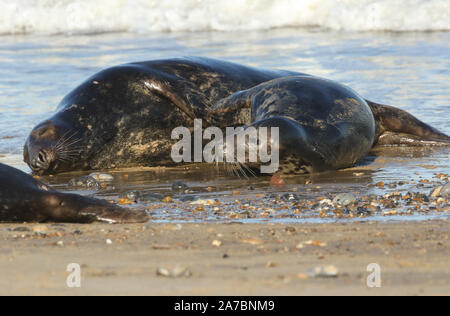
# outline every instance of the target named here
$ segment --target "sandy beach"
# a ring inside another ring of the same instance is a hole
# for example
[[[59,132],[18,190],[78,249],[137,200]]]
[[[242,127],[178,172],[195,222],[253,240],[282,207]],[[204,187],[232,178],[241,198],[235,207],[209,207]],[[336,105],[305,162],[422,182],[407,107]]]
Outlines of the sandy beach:
[[[40,181],[59,191],[102,199],[135,211],[146,211],[151,219],[145,224],[60,224],[0,223],[0,295],[283,295],[450,295],[449,239],[450,201],[450,158],[448,146],[426,147],[389,146],[374,149],[352,168],[311,174],[258,177],[234,172],[229,167],[209,165],[178,165],[174,168],[158,166],[160,161],[153,160],[121,167],[111,164],[88,170],[37,176]],[[121,64],[171,58],[201,56],[263,69],[286,70],[333,80],[354,90],[364,99],[404,110],[443,133],[450,135],[450,33],[449,4],[441,0],[350,0],[342,1],[320,0],[301,1],[207,0],[140,1],[130,0],[44,0],[14,1],[0,0],[0,162],[29,174],[32,170],[24,161],[24,148],[31,131],[66,106],[84,106],[92,101],[95,109],[102,108],[96,98],[64,104],[65,97],[89,78],[103,70]],[[105,158],[114,159],[110,135],[126,136],[113,129],[105,134],[106,144],[84,146],[76,139],[62,156],[80,162],[86,147],[105,151]],[[127,133],[140,122],[147,122],[143,113],[155,113],[151,105],[134,112],[127,106],[118,122],[130,116],[130,126],[122,130]],[[113,123],[102,114],[98,124],[88,124],[86,140],[101,139],[96,127]],[[143,141],[139,135],[131,146],[116,151],[155,149],[160,143]],[[370,287],[371,274],[367,266],[380,268],[381,287]],[[94,171],[109,179],[91,183],[80,181]],[[5,199],[10,199],[11,184],[3,180]],[[164,145],[170,138],[170,130],[157,139]],[[80,288],[73,282],[80,267]],[[112,102],[103,102],[117,112]],[[0,206],[6,209],[0,195]]]
[[[83,225],[61,224],[34,225],[0,224],[0,237],[2,244],[0,251],[0,295],[234,295],[450,295],[449,241],[448,220],[435,221],[379,223],[375,222],[283,225],[279,224],[243,224],[237,223],[205,224]],[[81,266],[81,288],[67,288],[66,280],[70,273],[66,271],[67,265],[75,262]],[[377,263],[381,268],[381,288],[368,288],[366,281],[368,276],[367,265]],[[313,276],[311,268],[331,265],[339,271],[336,277]]]

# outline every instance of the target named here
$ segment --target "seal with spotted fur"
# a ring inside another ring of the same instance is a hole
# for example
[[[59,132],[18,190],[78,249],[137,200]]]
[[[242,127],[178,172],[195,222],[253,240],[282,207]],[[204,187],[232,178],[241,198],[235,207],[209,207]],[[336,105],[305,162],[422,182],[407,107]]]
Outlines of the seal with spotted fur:
[[[279,127],[279,141],[263,142],[277,145],[280,157],[280,172],[290,174],[297,174],[319,172],[349,167],[363,159],[375,145],[411,145],[415,146],[432,145],[450,145],[450,138],[405,112],[395,108],[366,101],[353,90],[337,82],[317,77],[303,75],[279,78],[266,82],[247,90],[239,91],[228,97],[221,100],[211,108],[210,115],[220,117],[221,127],[234,126],[243,126],[241,133],[247,133],[248,127]],[[247,160],[244,165],[257,171],[262,163]],[[247,154],[249,149],[246,143]]]
[[[91,77],[66,96],[60,104],[56,114],[33,129],[25,144],[24,159],[34,172],[40,174],[52,174],[75,170],[102,169],[121,167],[174,165],[170,153],[174,142],[171,138],[171,132],[177,126],[191,126],[195,118],[203,118],[205,126],[269,126],[280,125],[280,146],[285,149],[281,154],[282,167],[291,172],[314,172],[347,167],[361,160],[373,145],[449,145],[450,138],[404,111],[393,107],[377,104],[363,99],[355,92],[338,83],[291,71],[258,69],[223,61],[197,57],[160,60],[128,64],[106,69]]]
[[[211,105],[237,91],[243,90],[272,79],[295,74],[288,71],[263,70],[222,61],[205,58],[176,58],[127,64],[106,69],[92,76],[67,95],[59,104],[57,113],[34,128],[27,139],[24,149],[24,160],[36,174],[53,174],[76,170],[106,169],[118,167],[149,166],[174,165],[170,155],[172,144],[171,131],[178,126],[192,126],[193,118],[203,118]]]

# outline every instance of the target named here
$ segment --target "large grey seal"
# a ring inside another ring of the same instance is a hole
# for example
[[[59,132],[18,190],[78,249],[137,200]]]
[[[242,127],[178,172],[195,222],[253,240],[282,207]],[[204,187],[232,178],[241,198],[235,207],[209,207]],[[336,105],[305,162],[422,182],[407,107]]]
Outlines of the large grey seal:
[[[145,212],[137,212],[125,209],[109,203],[105,201],[73,194],[63,193],[54,190],[45,184],[18,170],[0,163],[0,222],[59,222],[82,223],[90,223],[94,221],[112,223],[135,223],[148,221],[148,217]]]
[[[311,123],[319,112],[312,109],[321,103],[310,99],[317,97],[329,104],[337,100],[331,92],[337,90],[339,98],[346,93],[346,88],[335,82],[331,90],[319,86],[330,81],[317,80],[312,76],[290,71],[257,69],[228,62],[196,57],[149,61],[122,65],[104,70],[91,77],[66,96],[61,102],[55,115],[34,128],[26,142],[24,150],[24,159],[35,173],[56,173],[75,170],[100,169],[120,167],[173,165],[170,154],[173,143],[170,138],[172,130],[179,126],[192,126],[194,118],[203,118],[206,125],[222,126],[226,124],[240,125],[243,118],[236,117],[242,107],[242,100],[248,108],[249,104],[243,95],[255,95],[253,105],[263,110],[269,103],[281,117],[289,117],[289,108],[282,96],[283,93],[296,99],[301,108],[306,102],[311,109]],[[365,126],[370,128],[362,134],[357,127],[360,122],[348,118],[340,127],[343,134],[358,130],[359,135],[351,135],[354,141],[349,143],[362,149],[350,158],[343,159],[335,150],[344,150],[348,144],[341,146],[334,144],[342,139],[338,138],[329,140],[328,156],[336,158],[334,163],[318,163],[320,170],[340,168],[360,160],[372,144],[395,145],[399,144],[426,145],[449,144],[448,137],[409,114],[396,108],[377,104],[363,99],[352,92],[349,98],[357,101],[358,106],[364,107]],[[275,90],[276,79],[289,78],[295,76],[309,77],[312,90],[304,89],[300,92],[295,92],[296,84],[287,79]],[[302,140],[295,133],[286,133],[293,137],[291,141]],[[225,113],[217,104],[227,104]],[[314,139],[316,133],[311,130],[309,138]],[[260,91],[268,91],[262,99]],[[341,110],[350,109],[347,105],[342,105]],[[257,113],[252,119],[262,119]],[[291,169],[303,170],[301,165]],[[246,120],[245,124],[255,124]]]
[[[74,170],[101,169],[119,167],[173,165],[170,154],[173,143],[170,138],[172,130],[179,126],[192,126],[193,119],[203,117],[211,104],[239,90],[247,89],[268,80],[294,74],[288,71],[261,70],[232,63],[204,58],[180,58],[176,59],[159,60],[121,65],[104,70],[94,75],[69,93],[61,102],[55,115],[35,127],[26,141],[24,152],[24,160],[35,173],[57,173]]]

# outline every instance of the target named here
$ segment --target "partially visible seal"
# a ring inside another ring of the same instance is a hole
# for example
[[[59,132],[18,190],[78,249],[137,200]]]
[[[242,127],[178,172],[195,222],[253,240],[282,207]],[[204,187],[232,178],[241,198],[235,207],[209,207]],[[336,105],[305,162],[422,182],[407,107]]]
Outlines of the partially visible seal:
[[[364,157],[373,145],[450,145],[450,138],[402,110],[364,100],[353,91],[337,83],[291,71],[257,69],[227,62],[204,58],[180,58],[128,64],[106,69],[94,75],[66,96],[61,102],[55,115],[34,128],[27,140],[24,149],[24,160],[37,174],[49,174],[75,170],[102,169],[121,167],[174,165],[170,154],[174,141],[170,139],[173,128],[193,126],[194,118],[204,119],[204,126],[269,125],[280,124],[282,143],[287,148],[301,148],[305,151],[300,155],[298,150],[285,155],[284,161],[290,160],[294,171],[315,171],[335,169],[351,165]],[[252,108],[252,118],[248,119],[244,110]],[[312,156],[303,162],[307,154]]]
[[[18,170],[0,163],[0,222],[58,222],[81,223],[101,222],[114,223],[136,223],[148,221],[148,216],[143,212],[135,212],[111,204],[105,201],[73,194],[62,193],[54,190],[45,184]]]
[[[450,145],[450,138],[417,119],[404,111],[388,106],[381,105],[365,100],[353,90],[337,82],[316,77],[303,75],[279,78],[266,82],[247,90],[237,92],[230,96],[219,101],[210,111],[210,115],[217,117],[223,127],[240,125],[246,127],[241,133],[247,134],[248,127],[279,127],[279,141],[273,140],[269,142],[262,140],[262,144],[275,143],[279,146],[280,168],[281,173],[296,174],[319,172],[338,169],[352,166],[366,156],[374,145]],[[245,166],[257,170],[263,163],[259,161],[248,161],[249,149],[247,143]]]

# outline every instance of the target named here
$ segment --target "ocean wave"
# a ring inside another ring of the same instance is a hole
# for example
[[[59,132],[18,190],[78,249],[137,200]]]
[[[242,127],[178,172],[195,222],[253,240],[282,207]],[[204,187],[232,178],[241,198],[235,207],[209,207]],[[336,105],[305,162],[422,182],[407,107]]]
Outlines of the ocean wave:
[[[222,31],[261,30],[285,27],[301,27],[316,26],[335,30],[358,31],[439,31],[450,30],[450,0],[444,0],[231,0],[97,0],[0,0],[0,34],[86,34],[102,32],[133,32],[142,33],[168,31]]]

